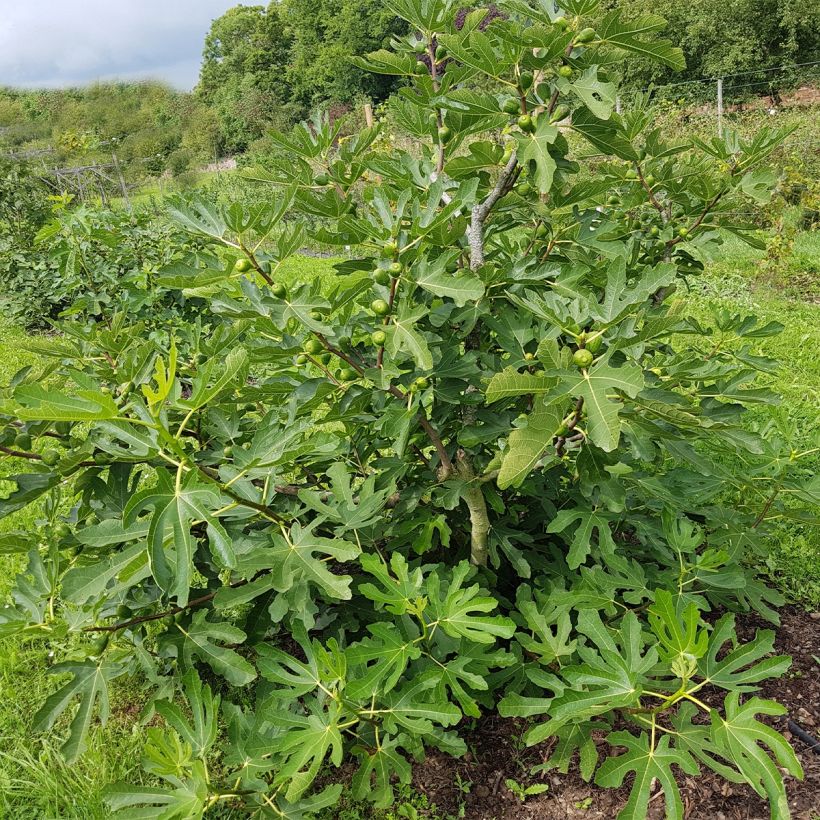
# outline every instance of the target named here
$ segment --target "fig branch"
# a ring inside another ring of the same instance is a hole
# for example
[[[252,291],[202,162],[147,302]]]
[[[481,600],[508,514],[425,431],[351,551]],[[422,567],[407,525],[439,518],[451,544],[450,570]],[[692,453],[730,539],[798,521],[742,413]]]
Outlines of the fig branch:
[[[177,606],[165,611],[135,618],[105,627],[100,626],[86,627],[81,631],[87,633],[112,633],[141,624],[163,619],[170,616],[174,616],[188,610],[202,606],[213,600],[221,589],[233,589],[242,587],[265,575],[267,571],[258,572],[252,579],[246,579],[229,584],[213,592],[190,601],[183,607]]]

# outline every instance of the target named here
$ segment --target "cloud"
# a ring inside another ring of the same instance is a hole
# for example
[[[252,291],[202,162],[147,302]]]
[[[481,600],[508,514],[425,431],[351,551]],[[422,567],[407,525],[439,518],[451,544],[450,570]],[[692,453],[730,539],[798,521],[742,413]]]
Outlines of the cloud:
[[[212,20],[237,3],[230,0],[0,0],[0,85],[28,87],[55,87],[80,85],[98,80],[159,78],[181,88],[191,89],[197,79],[204,38]]]

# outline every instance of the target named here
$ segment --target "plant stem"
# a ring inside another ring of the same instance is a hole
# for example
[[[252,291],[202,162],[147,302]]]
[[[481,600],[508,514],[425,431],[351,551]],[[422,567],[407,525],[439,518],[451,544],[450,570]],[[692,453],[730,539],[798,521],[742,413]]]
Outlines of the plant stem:
[[[459,450],[456,460],[456,466],[457,474],[469,485],[462,492],[462,498],[469,509],[471,522],[471,563],[477,566],[486,566],[488,561],[488,538],[490,527],[489,513],[480,483],[476,479],[475,473],[465,451]]]

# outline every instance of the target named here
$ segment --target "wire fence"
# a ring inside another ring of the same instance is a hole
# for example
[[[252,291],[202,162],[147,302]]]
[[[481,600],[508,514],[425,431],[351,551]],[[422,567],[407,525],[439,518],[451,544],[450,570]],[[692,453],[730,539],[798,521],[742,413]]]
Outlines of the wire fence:
[[[637,89],[628,89],[620,91],[617,102],[618,112],[625,110],[640,96],[649,96],[655,100],[679,100],[683,103],[711,107],[715,117],[715,129],[719,135],[723,132],[726,115],[742,108],[762,96],[770,98],[769,102],[775,109],[781,105],[783,93],[801,86],[820,86],[820,61],[804,62],[698,78]],[[769,94],[762,94],[764,90]]]

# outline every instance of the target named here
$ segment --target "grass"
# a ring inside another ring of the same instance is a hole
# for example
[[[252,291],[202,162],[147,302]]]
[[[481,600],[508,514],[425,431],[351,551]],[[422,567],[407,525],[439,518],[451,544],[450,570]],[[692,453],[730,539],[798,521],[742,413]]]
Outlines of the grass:
[[[34,734],[31,728],[33,715],[54,687],[56,681],[48,672],[53,652],[60,656],[77,644],[53,643],[47,640],[29,638],[0,640],[0,817],[22,820],[46,820],[50,818],[93,820],[107,816],[101,797],[102,787],[118,778],[139,778],[139,759],[143,743],[142,732],[127,715],[137,693],[127,686],[116,691],[112,709],[112,719],[106,727],[96,727],[90,737],[88,753],[78,764],[69,767],[59,755],[59,730],[55,736]],[[0,383],[5,384],[21,368],[36,363],[36,357],[25,350],[26,335],[18,329],[0,324]],[[11,529],[36,532],[41,512],[36,504],[0,521],[0,532]],[[17,556],[3,556],[0,560],[0,600],[5,599],[17,573],[24,568],[24,560]],[[0,462],[0,487],[4,490],[2,478],[19,471],[20,461],[5,459]]]
[[[48,672],[53,657],[63,658],[83,645],[79,639],[54,643],[40,638],[10,639],[0,640],[0,817],[16,820],[94,820],[109,816],[101,797],[104,787],[117,779],[139,782],[142,776],[140,760],[144,743],[144,733],[138,714],[145,697],[134,681],[119,682],[112,689],[111,718],[105,727],[96,725],[89,734],[88,751],[76,765],[68,766],[58,751],[67,723],[61,720],[55,732],[43,735],[32,732],[32,718],[58,682]],[[0,385],[6,385],[20,368],[37,364],[37,356],[25,350],[27,335],[20,328],[0,323]],[[286,285],[319,277],[329,286],[336,276],[331,260],[298,256],[283,267],[279,277]],[[43,513],[39,505],[31,505],[13,516],[0,520],[0,532],[15,530],[37,532]],[[6,599],[17,574],[25,569],[25,558],[20,556],[0,556],[0,603]],[[2,479],[26,468],[23,461],[3,458],[0,462],[0,496],[11,487]]]
[[[107,816],[100,796],[104,785],[121,778],[139,782],[139,761],[145,736],[136,713],[144,698],[135,681],[120,683],[113,690],[112,717],[106,727],[95,726],[90,733],[88,752],[76,766],[66,766],[58,752],[63,723],[49,736],[31,732],[32,716],[56,683],[48,673],[52,648],[61,657],[78,644],[51,646],[47,640],[0,640],[0,816],[17,820],[59,818],[93,820]],[[775,413],[781,424],[794,426],[800,446],[817,437],[820,414],[820,306],[784,297],[769,285],[753,286],[753,277],[759,256],[739,243],[729,243],[725,261],[713,264],[687,300],[689,310],[706,322],[712,306],[757,313],[764,321],[777,320],[787,327],[782,335],[758,342],[759,351],[788,363],[771,379],[771,386],[785,398]],[[820,532],[790,522],[776,525],[768,566],[774,579],[789,597],[811,607],[820,609]],[[36,357],[25,350],[26,336],[22,331],[0,323],[0,384],[6,383],[18,369],[36,362]],[[400,804],[384,814],[345,799],[330,817],[354,820],[412,816],[421,808],[429,816],[431,808],[419,805],[420,795],[402,793]],[[291,261],[277,278],[287,284],[318,277],[330,285],[336,276],[331,260],[301,256]],[[810,267],[820,263],[820,237],[807,235],[798,238],[792,264]],[[36,530],[41,512],[35,507],[20,512],[10,520],[0,520],[0,529]],[[0,600],[6,595],[23,563],[16,557],[1,557]],[[772,409],[753,410],[750,421],[761,425],[771,418]],[[21,465],[0,460],[0,493],[3,489],[2,476],[11,474]]]
[[[708,322],[712,307],[718,307],[734,312],[753,313],[764,323],[773,321],[786,326],[780,335],[759,341],[754,352],[772,357],[782,363],[777,373],[767,380],[763,379],[783,399],[779,407],[756,406],[749,411],[749,423],[761,427],[774,420],[797,449],[805,450],[820,446],[820,304],[784,297],[783,293],[797,295],[789,286],[789,282],[802,281],[806,272],[817,271],[820,264],[820,234],[798,234],[792,256],[777,275],[755,278],[762,255],[737,240],[727,242],[725,260],[711,266],[702,286],[702,293],[690,301],[692,312],[703,321]],[[775,523],[767,564],[773,580],[789,598],[814,609],[820,609],[820,528],[786,521]],[[807,464],[820,474],[820,455]],[[820,273],[815,273],[815,282],[820,281]]]

